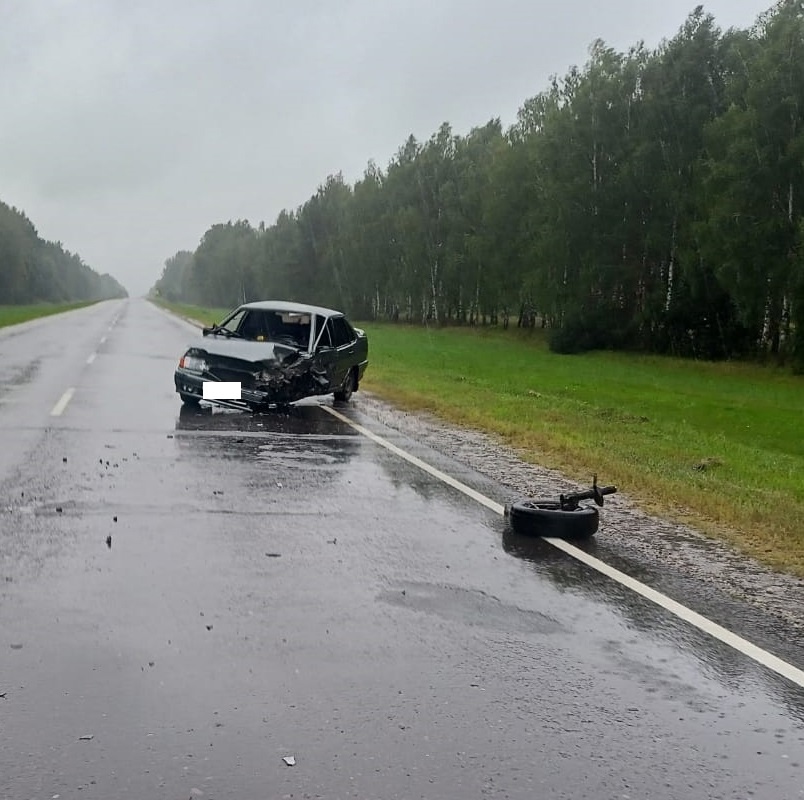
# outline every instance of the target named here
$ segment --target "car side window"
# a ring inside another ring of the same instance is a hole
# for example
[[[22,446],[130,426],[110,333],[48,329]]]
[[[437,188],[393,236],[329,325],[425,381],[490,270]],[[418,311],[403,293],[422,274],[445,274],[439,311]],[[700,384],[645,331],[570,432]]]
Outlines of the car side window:
[[[356,337],[351,327],[343,317],[336,317],[329,320],[332,328],[333,343],[335,347],[340,347],[353,342]]]
[[[326,320],[322,317],[318,316],[317,319],[318,324],[323,325],[323,329],[318,344],[319,347],[332,347],[333,345],[330,324],[330,320]]]

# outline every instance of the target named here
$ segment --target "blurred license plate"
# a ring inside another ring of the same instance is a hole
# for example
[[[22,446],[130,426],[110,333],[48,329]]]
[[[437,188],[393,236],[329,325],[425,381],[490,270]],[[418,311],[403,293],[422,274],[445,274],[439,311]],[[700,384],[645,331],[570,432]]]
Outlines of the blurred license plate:
[[[241,400],[241,382],[233,382],[203,381],[203,398],[209,400]]]

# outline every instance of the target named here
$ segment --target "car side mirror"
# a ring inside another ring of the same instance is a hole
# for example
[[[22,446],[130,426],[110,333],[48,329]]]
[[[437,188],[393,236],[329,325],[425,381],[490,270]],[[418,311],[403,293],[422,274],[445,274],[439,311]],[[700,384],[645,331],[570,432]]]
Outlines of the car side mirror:
[[[204,327],[202,330],[202,335],[205,336],[209,335],[213,331],[214,327]]]

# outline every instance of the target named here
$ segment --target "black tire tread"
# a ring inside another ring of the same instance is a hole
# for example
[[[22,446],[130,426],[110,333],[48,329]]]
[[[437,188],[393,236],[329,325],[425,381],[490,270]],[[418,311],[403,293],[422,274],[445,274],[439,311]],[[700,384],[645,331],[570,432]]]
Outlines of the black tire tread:
[[[334,391],[333,396],[335,401],[347,403],[351,398],[352,394],[357,390],[357,378],[356,371],[353,367],[347,375],[342,388]]]
[[[581,506],[575,510],[562,510],[556,500],[536,499],[519,500],[508,506],[508,515],[511,526],[515,532],[525,535],[551,537],[569,539],[584,539],[590,537],[597,531],[599,523],[599,512],[594,506]]]

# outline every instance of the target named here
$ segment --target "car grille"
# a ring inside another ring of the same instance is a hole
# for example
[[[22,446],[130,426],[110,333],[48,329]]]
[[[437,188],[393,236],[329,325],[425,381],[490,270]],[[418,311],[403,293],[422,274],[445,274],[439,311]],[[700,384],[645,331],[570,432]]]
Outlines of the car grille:
[[[255,384],[255,366],[246,362],[238,362],[231,359],[226,362],[213,362],[208,364],[207,373],[216,380],[227,382],[239,382],[243,388],[253,388]]]

